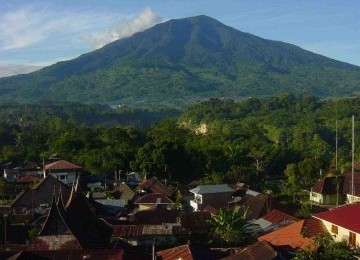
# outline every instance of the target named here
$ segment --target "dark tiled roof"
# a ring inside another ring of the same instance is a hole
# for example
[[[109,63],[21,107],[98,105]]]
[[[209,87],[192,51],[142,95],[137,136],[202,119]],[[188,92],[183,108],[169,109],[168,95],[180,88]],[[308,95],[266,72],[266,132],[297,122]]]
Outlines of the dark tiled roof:
[[[19,183],[32,183],[37,181],[41,181],[43,178],[36,176],[25,176],[21,178],[16,182]]]
[[[259,194],[255,196],[254,196],[250,194],[246,194],[240,201],[236,203],[235,207],[239,207],[241,212],[248,208],[250,214],[249,215],[249,219],[257,219],[259,218],[270,211],[272,204],[271,198],[269,195],[263,194]]]
[[[351,190],[352,184],[352,172],[350,171],[345,173],[345,177],[343,187],[343,193],[346,194],[352,194]],[[360,170],[355,170],[354,173],[354,195],[360,197]]]
[[[299,221],[299,219],[295,217],[289,215],[283,212],[276,209],[275,208],[261,218],[264,219],[272,223],[272,224],[276,224],[285,221],[291,221],[295,222]]]
[[[353,204],[340,207],[332,209],[332,210],[320,213],[313,215],[313,217],[319,219],[327,221],[336,225],[355,232],[360,234],[360,222],[359,218],[360,214],[360,203],[355,203],[357,204]]]
[[[329,177],[331,176],[327,177],[326,177],[317,181],[312,188],[312,191],[318,193],[326,195],[335,194],[337,193],[336,186],[336,177],[333,176]],[[343,188],[344,177],[340,175],[339,180],[339,190],[340,192]]]
[[[159,193],[150,193],[138,198],[135,202],[135,204],[173,204],[175,203],[166,196],[166,195]]]
[[[90,209],[87,203],[86,198],[82,193],[73,189],[73,190],[65,207],[65,210],[69,220],[71,230],[75,235],[79,241],[81,245],[85,248],[104,248],[108,243],[110,239],[112,230],[109,226],[95,216],[93,212]]]
[[[211,214],[208,212],[182,212],[180,216],[181,226],[190,230],[200,232],[206,232],[208,227],[207,220],[211,220]]]
[[[175,260],[179,259],[184,260],[192,260],[193,258],[189,245],[184,245],[176,247],[160,251],[156,253],[157,259],[162,260]]]
[[[25,191],[18,195],[16,199],[12,203],[10,206],[12,208],[21,208],[23,207],[29,209],[33,207],[35,208],[40,206],[42,204],[46,204],[50,206],[52,201],[52,196],[55,190],[56,197],[59,192],[61,188],[65,201],[69,198],[71,189],[60,181],[50,175],[49,175],[31,189]]]
[[[36,251],[26,250],[22,251],[8,259],[15,260],[27,260],[50,259],[54,260],[73,259],[88,259],[105,260],[109,260],[120,259],[118,260],[127,259],[151,259],[151,257],[147,255],[136,254],[128,253],[123,249],[99,249],[93,250],[89,249],[81,250],[74,250],[68,249],[70,250],[48,250]]]
[[[174,195],[175,191],[161,183],[156,177],[152,177],[151,179],[145,179],[141,182],[137,188],[139,190],[145,190],[152,193],[161,193],[169,197],[171,197]]]
[[[32,250],[45,250],[76,249],[78,250],[82,248],[79,242],[72,232],[69,226],[68,219],[65,212],[61,198],[61,196],[59,201],[60,203],[56,204],[54,195],[52,204],[46,220],[41,230],[33,243],[28,247]]]
[[[49,164],[47,164],[44,166],[44,170],[82,170],[82,167],[79,166],[65,160],[60,160]]]
[[[113,236],[115,237],[126,238],[136,238],[141,236],[154,235],[179,235],[188,234],[189,232],[190,231],[180,226],[175,226],[169,225],[171,226],[163,225],[114,225],[112,226],[113,230]]]
[[[177,210],[170,210],[159,208],[158,209],[150,210],[137,211],[136,213],[130,216],[130,221],[131,221],[135,224],[155,225],[165,223],[177,223],[178,217],[180,216],[180,212]]]
[[[264,241],[260,241],[256,243],[247,247],[238,253],[221,259],[224,260],[241,260],[245,259],[252,260],[271,260],[276,259],[277,255],[276,251],[268,242]]]

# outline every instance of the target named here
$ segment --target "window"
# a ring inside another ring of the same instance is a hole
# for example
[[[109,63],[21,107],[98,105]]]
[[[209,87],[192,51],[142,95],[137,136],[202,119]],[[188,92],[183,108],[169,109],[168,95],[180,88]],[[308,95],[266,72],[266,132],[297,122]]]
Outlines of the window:
[[[332,233],[337,234],[338,234],[338,226],[334,225],[332,225],[331,230]]]
[[[355,247],[356,245],[356,234],[352,232],[349,232],[349,245]]]

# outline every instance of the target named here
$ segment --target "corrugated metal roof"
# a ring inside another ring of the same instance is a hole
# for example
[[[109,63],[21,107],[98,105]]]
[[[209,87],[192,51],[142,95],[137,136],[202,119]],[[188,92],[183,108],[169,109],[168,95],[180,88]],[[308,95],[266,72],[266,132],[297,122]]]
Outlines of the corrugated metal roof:
[[[353,231],[357,233],[360,233],[360,204],[356,202],[356,204],[349,205],[336,208],[332,209],[332,210],[312,215],[314,216],[312,217],[319,219],[324,220],[347,229]]]
[[[190,192],[198,194],[203,194],[220,193],[225,193],[229,192],[230,193],[235,191],[226,184],[219,184],[217,185],[199,185],[199,186],[195,188],[190,190]]]

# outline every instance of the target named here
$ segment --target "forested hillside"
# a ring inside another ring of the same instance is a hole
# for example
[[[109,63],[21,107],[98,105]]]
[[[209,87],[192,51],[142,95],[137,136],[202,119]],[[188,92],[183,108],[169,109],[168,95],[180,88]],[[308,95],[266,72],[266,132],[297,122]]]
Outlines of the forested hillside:
[[[339,119],[339,171],[348,170],[351,159],[351,115],[355,115],[357,124],[360,114],[360,98],[321,101],[311,96],[297,98],[292,95],[283,95],[267,99],[257,99],[253,98],[239,102],[228,100],[212,99],[192,107],[175,119],[168,119],[153,124],[147,129],[137,130],[131,127],[115,126],[91,126],[80,123],[74,119],[62,119],[57,116],[45,116],[38,120],[26,124],[26,118],[19,124],[2,121],[0,125],[0,164],[11,161],[15,165],[34,161],[40,163],[43,158],[54,154],[84,166],[87,170],[93,173],[111,174],[116,170],[134,170],[179,182],[185,182],[198,179],[211,183],[243,181],[255,185],[260,185],[263,189],[268,188],[268,181],[272,179],[283,179],[292,175],[296,185],[308,188],[319,176],[320,168],[325,174],[334,170],[335,138],[335,121]],[[356,133],[356,158],[360,158],[360,136],[357,128]],[[202,125],[202,134],[197,130]]]
[[[98,50],[68,61],[58,63],[33,73],[0,79],[0,101],[7,101],[27,103],[39,100],[70,101],[91,104],[95,103],[115,105],[123,105],[133,108],[157,109],[166,107],[181,109],[212,97],[236,99],[242,99],[246,97],[268,97],[290,92],[296,94],[310,93],[319,97],[328,97],[351,96],[358,94],[360,89],[360,67],[330,59],[287,43],[268,40],[229,27],[212,18],[205,16],[197,16],[183,19],[171,20],[129,37],[111,43]]]

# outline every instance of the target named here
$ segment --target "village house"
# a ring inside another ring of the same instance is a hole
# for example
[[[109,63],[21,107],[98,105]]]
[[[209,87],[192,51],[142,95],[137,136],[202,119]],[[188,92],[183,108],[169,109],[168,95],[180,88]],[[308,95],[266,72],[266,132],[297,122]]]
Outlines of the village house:
[[[324,225],[326,229],[331,235],[335,240],[339,242],[343,240],[347,241],[351,247],[356,249],[359,254],[360,250],[360,206],[359,202],[354,204],[348,205],[332,209],[332,210],[320,213],[313,215],[313,217],[321,221]]]
[[[175,204],[175,203],[166,196],[160,193],[149,193],[137,199],[134,203],[134,204],[138,206],[140,211],[158,208],[162,208],[170,210]]]
[[[317,181],[311,189],[310,194],[310,201],[315,202],[321,204],[333,205],[340,204],[344,203],[345,199],[345,197],[343,193],[344,177],[345,176],[334,177],[336,176],[328,176]]]
[[[45,179],[31,188],[24,191],[20,193],[10,205],[10,209],[15,213],[30,214],[36,213],[40,214],[44,214],[46,209],[49,208],[52,202],[52,198],[51,194],[55,191],[56,195],[59,194],[61,188],[64,199],[66,200],[69,198],[71,191],[70,187],[66,185],[52,176],[53,175],[48,175]]]
[[[346,196],[346,202],[349,203],[360,202],[360,170],[358,165],[354,170],[354,181],[352,181],[352,172],[350,171],[346,172],[344,176],[343,190],[343,194],[347,195]],[[354,189],[352,192],[352,184]]]
[[[170,198],[172,198],[175,194],[175,190],[174,190],[160,182],[157,178],[158,177],[153,177],[149,179],[144,178],[142,182],[137,186],[137,190],[141,192],[152,193],[160,193]]]
[[[258,238],[259,241],[266,241],[280,252],[287,254],[289,253],[294,254],[297,249],[305,249],[305,250],[314,245],[314,241],[313,238],[317,235],[326,233],[326,229],[320,220],[314,218],[301,220],[289,225],[259,237]]]
[[[231,202],[231,197],[234,192],[235,191],[226,184],[221,184],[217,185],[200,185],[194,188],[189,191],[194,194],[193,200],[190,201],[190,205],[193,209],[193,211],[200,211],[209,205],[215,208],[227,208],[229,205],[230,200]]]
[[[82,172],[82,167],[79,166],[65,160],[60,160],[44,165],[43,170],[43,172],[44,178],[50,174],[51,175],[65,184],[70,185],[75,183],[78,177],[80,172]]]

